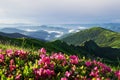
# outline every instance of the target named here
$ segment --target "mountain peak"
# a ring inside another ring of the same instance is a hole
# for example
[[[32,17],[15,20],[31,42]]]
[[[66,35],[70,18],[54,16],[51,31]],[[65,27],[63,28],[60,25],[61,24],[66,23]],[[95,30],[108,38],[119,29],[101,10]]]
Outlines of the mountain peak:
[[[84,42],[88,40],[92,40],[100,46],[111,47],[115,47],[115,48],[119,47],[120,49],[120,45],[118,45],[118,43],[120,39],[120,33],[115,32],[104,28],[98,27],[94,27],[92,28],[80,31],[71,35],[69,35],[66,37],[62,39],[64,41],[68,43],[68,44],[79,45],[80,45]]]
[[[87,30],[96,31],[105,31],[114,32],[114,31],[107,29],[100,27],[94,27]]]

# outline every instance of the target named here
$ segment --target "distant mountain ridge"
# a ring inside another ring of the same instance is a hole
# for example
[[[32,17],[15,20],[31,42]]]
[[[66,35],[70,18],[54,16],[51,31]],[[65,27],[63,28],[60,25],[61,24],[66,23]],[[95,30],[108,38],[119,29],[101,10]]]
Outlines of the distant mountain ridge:
[[[6,33],[6,35],[18,33],[25,36],[29,36],[36,39],[43,40],[51,40],[55,38],[60,35],[59,33],[55,32],[48,32],[44,30],[30,31],[21,30],[16,28],[2,28],[4,29],[0,29],[0,32]],[[17,35],[16,36],[17,38]],[[8,37],[9,37],[9,36],[8,35]]]
[[[51,24],[45,25],[25,24],[0,24],[0,32],[9,33],[19,33],[27,36],[31,36],[37,39],[41,39],[49,41],[56,39],[55,40],[61,37],[62,35],[63,37],[69,34],[78,32],[85,29],[88,29],[95,26],[99,27],[100,26],[103,28],[111,30],[116,32],[120,32],[120,23],[103,23],[97,24],[98,23],[94,24],[53,24],[53,25]],[[39,35],[36,35],[36,33],[39,33]],[[44,35],[45,37],[42,36]]]
[[[14,25],[0,25],[0,27],[2,27],[0,30],[0,32],[9,33],[18,33],[33,37],[37,38],[38,39],[42,39],[50,41],[58,38],[59,37],[63,36],[63,35],[78,31],[84,29],[86,29],[82,27],[81,29],[81,27],[79,28],[75,27],[77,28],[73,27],[72,28],[70,27],[65,27],[61,25],[59,27],[55,25],[56,26],[52,25],[37,25],[39,26],[35,25],[36,26],[32,25],[19,25],[16,24]],[[39,32],[41,34],[37,34],[37,35],[35,34]],[[6,28],[3,27],[6,26],[4,27],[9,26]],[[46,35],[43,37],[41,36]]]
[[[11,38],[31,38],[33,37],[29,37],[19,33],[6,33],[0,32],[0,35],[3,36]]]
[[[25,31],[23,30],[22,30],[15,28],[2,28],[4,29],[0,29],[0,32],[9,33],[23,33],[24,35]]]
[[[66,37],[60,40],[67,42],[69,44],[77,45],[81,45],[84,41],[91,40],[95,41],[99,46],[103,47],[107,47],[120,48],[120,33],[109,30],[104,28],[99,27],[96,27],[92,28],[80,31],[69,36],[69,35]]]

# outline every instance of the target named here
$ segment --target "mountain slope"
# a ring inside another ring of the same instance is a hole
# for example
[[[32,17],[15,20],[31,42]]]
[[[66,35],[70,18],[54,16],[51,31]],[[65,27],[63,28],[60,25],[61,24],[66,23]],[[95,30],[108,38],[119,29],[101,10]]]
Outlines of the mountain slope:
[[[5,36],[11,38],[31,38],[29,37],[19,33],[6,33],[0,32],[1,37],[2,36]]]
[[[120,33],[114,32],[110,30],[99,27],[95,27],[93,28],[92,28],[84,30],[81,31],[73,34],[62,39],[62,41],[64,41],[68,43],[68,44],[79,45],[88,40],[92,40],[96,42],[99,46],[105,47],[120,48]]]
[[[120,49],[108,47],[99,47],[94,41],[90,40],[86,41],[82,44],[85,44],[83,46],[86,51],[90,53],[89,54],[101,57],[101,58],[105,58],[110,60],[118,60],[116,59],[120,58]],[[116,61],[114,61],[114,62],[115,62]]]
[[[60,51],[64,53],[76,54],[81,55],[82,54],[86,54],[87,52],[82,50],[82,49],[79,48],[81,47],[76,47],[72,45],[69,45],[62,41],[56,40],[58,41],[51,42],[47,42],[43,41],[30,38],[9,38],[4,36],[0,36],[0,41],[1,43],[0,44],[8,44],[17,46],[25,48],[32,48],[30,49],[34,48],[35,50],[39,50],[38,49],[43,47],[47,49],[49,53],[50,52],[54,51],[59,52]]]
[[[76,55],[83,57],[81,56],[86,56],[87,58],[96,59],[98,57],[100,57],[108,60],[109,61],[113,61],[120,57],[119,52],[120,54],[120,49],[115,49],[107,47],[106,48],[102,48],[98,46],[95,42],[91,40],[87,42],[82,43],[84,44],[83,46],[79,46],[69,45],[65,42],[58,40],[51,42],[47,42],[43,41],[30,38],[10,38],[2,36],[0,36],[0,48],[3,48],[3,45],[9,46],[10,45],[18,47],[23,48],[30,50],[32,49],[33,50],[37,50],[43,47],[47,49],[50,54],[52,51],[65,53],[69,55],[74,54],[78,54]],[[4,49],[6,48],[5,46]],[[112,63],[114,62],[109,62]]]

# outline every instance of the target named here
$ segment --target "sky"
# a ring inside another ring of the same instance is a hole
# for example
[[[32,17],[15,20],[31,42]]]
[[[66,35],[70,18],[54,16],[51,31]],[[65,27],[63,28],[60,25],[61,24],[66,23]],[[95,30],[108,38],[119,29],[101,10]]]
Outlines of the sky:
[[[1,24],[4,23],[10,24],[15,23],[22,23],[39,24],[73,24],[90,23],[120,23],[120,0],[0,0],[0,22]]]

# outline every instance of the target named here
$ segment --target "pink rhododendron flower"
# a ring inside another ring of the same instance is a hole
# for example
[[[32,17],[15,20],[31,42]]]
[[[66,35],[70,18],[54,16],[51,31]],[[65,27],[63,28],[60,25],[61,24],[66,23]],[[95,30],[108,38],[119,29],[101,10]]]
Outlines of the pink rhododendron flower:
[[[39,65],[43,63],[44,64],[50,64],[50,58],[48,57],[44,57],[38,61],[38,63]]]
[[[51,70],[49,69],[44,69],[44,72],[42,73],[44,73],[48,76],[52,75],[51,74]]]
[[[51,75],[55,75],[55,74],[54,70],[51,70]]]
[[[41,48],[39,51],[39,53],[46,54],[46,49],[45,48]]]
[[[4,55],[2,54],[0,54],[0,59],[4,60],[2,59],[4,59]]]
[[[102,80],[100,78],[96,78],[96,80]]]
[[[65,66],[67,62],[64,54],[60,53],[55,53],[51,55],[50,58],[52,60],[54,60],[60,62],[59,64],[62,64],[60,65]]]
[[[16,69],[16,66],[14,65],[9,65],[10,71],[14,71],[12,70]]]
[[[39,69],[34,69],[34,72],[36,76],[36,78],[44,77],[45,78],[52,76],[55,74],[54,70],[47,69],[41,68]]]
[[[22,53],[20,52],[22,51],[18,50],[16,52],[15,50],[15,55],[18,56]]]
[[[54,75],[55,74],[53,70],[48,69],[44,69],[45,73],[45,75],[50,76]]]
[[[91,66],[92,63],[90,61],[86,61],[88,62],[85,62],[85,64],[87,67]]]
[[[0,63],[4,61],[4,55],[2,54],[0,54]]]
[[[63,66],[65,66],[67,62],[65,59],[61,64]]]
[[[38,69],[36,72],[40,77],[42,74],[44,69],[42,68]]]
[[[64,60],[65,58],[66,57],[62,54],[60,53],[54,57],[59,60]]]
[[[105,65],[103,67],[102,65],[102,70],[105,72],[111,72],[111,68]]]
[[[17,56],[21,55],[24,55],[26,52],[22,50],[17,50],[16,52],[15,50],[15,55],[19,55]]]
[[[72,66],[71,70],[74,71],[76,70],[76,66],[74,66],[76,65]]]
[[[10,65],[13,65],[14,64],[14,60],[12,58],[10,61]]]
[[[96,77],[100,76],[98,74],[98,71],[91,71],[90,76]]]
[[[93,60],[93,62],[94,64],[98,64],[96,60]]]
[[[98,69],[97,65],[95,68],[94,66],[94,70],[97,71]]]
[[[111,68],[104,64],[100,62],[97,62],[97,63],[102,69],[102,73],[105,73],[113,71],[111,69]]]
[[[27,55],[27,53],[25,51],[21,50],[17,50],[16,52],[15,50],[15,54],[14,52],[15,56],[19,56],[20,58],[25,59]]]
[[[38,62],[38,65],[41,65],[42,64],[42,60],[41,58]]]
[[[62,80],[69,80],[65,77],[64,77],[62,78],[60,79]]]
[[[70,72],[66,71],[65,74],[66,77],[68,77],[72,74]]]
[[[8,55],[10,58],[13,54],[13,50],[11,49],[10,49],[6,50],[7,57]]]
[[[16,67],[14,64],[14,60],[12,58],[10,61],[10,66],[9,64],[10,71],[12,71],[17,68]]]
[[[53,54],[49,57],[52,59],[61,60],[65,60],[65,58],[64,54],[60,53],[56,53],[54,54]]]
[[[78,56],[73,55],[71,56],[70,57],[70,63],[73,64],[78,64],[79,59]]]
[[[20,80],[21,78],[21,74],[20,74],[16,76],[15,79],[16,80]]]
[[[42,58],[46,57],[46,54],[40,54],[40,58]]]
[[[54,64],[50,64],[50,69],[54,69]]]
[[[52,56],[51,54],[50,59],[55,59],[55,55],[56,56],[59,54],[57,53],[52,53]]]
[[[42,59],[43,63],[50,64],[50,58],[49,57],[45,57]]]
[[[115,75],[118,79],[119,80],[120,80],[120,70],[118,71],[117,72],[116,70]]]

